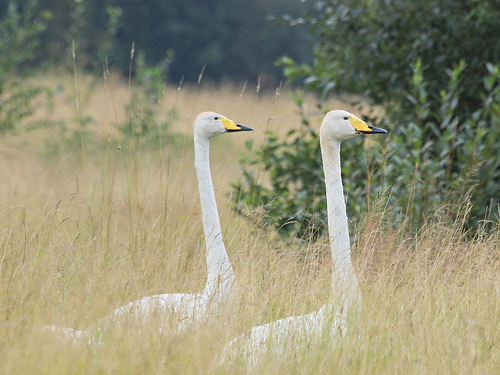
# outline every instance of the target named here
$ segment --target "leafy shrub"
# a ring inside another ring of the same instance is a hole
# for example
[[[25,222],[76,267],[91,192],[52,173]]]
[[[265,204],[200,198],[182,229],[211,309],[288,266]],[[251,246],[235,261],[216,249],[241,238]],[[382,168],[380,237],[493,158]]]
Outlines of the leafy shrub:
[[[242,214],[248,214],[247,209],[254,209],[263,205],[266,213],[261,223],[271,224],[279,229],[283,236],[295,236],[301,238],[313,236],[322,232],[326,207],[325,190],[321,176],[321,156],[319,150],[319,135],[307,125],[299,130],[291,130],[283,141],[279,140],[276,135],[269,131],[263,148],[257,151],[255,157],[249,160],[241,160],[253,166],[262,163],[264,170],[269,173],[271,187],[267,187],[259,181],[253,170],[245,169],[243,173],[243,180],[237,184],[233,184],[236,199],[234,207]]]
[[[429,104],[436,109],[439,101],[439,92],[448,85],[446,71],[459,62],[463,60],[468,68],[468,74],[462,77],[461,84],[463,92],[456,110],[459,114],[470,115],[482,104],[476,93],[482,89],[482,78],[488,74],[486,63],[500,64],[500,8],[497,1],[420,0],[411,2],[404,0],[379,1],[365,0],[316,0],[317,12],[306,17],[313,29],[316,40],[314,48],[315,59],[311,65],[298,65],[288,58],[282,59],[286,74],[291,81],[303,80],[307,87],[317,92],[324,98],[333,93],[348,93],[361,95],[375,103],[412,112],[412,103],[405,100],[405,96],[411,88],[412,67],[419,58],[429,67],[426,73]]]
[[[468,71],[463,61],[447,72],[449,79],[448,88],[440,92],[437,109],[433,109],[427,89],[429,81],[420,59],[414,66],[412,86],[407,97],[413,108],[413,112],[406,115],[407,121],[396,125],[387,151],[388,157],[383,179],[400,205],[406,208],[406,214],[419,224],[437,212],[454,215],[459,205],[469,200],[472,204],[471,219],[470,225],[476,225],[478,219],[489,218],[492,210],[499,202],[500,162],[494,152],[500,132],[500,107],[498,103],[500,88],[500,71],[498,66],[487,64],[489,74],[483,78],[484,87],[477,96],[483,103],[468,118],[462,118],[458,113],[457,107],[464,92],[463,80]]]
[[[407,123],[393,124],[388,141],[380,144],[373,139],[363,152],[359,152],[359,140],[344,142],[341,153],[343,180],[348,199],[348,212],[350,216],[360,218],[370,201],[391,200],[391,216],[392,224],[400,224],[402,217],[416,228],[436,215],[453,218],[464,202],[471,201],[471,225],[477,225],[477,219],[488,218],[499,202],[500,161],[495,153],[500,135],[500,67],[488,64],[489,73],[483,80],[484,88],[478,96],[484,103],[464,122],[455,114],[462,92],[462,78],[467,69],[463,61],[448,72],[448,88],[440,92],[438,111],[432,111],[427,90],[428,82],[420,59],[414,66],[410,89],[406,99],[413,104],[413,112],[408,114]],[[248,160],[241,160],[244,167],[243,180],[235,184],[234,207],[242,214],[251,215],[262,207],[265,212],[261,222],[279,229],[283,237],[309,238],[325,233],[326,203],[318,135],[308,124],[307,114],[303,114],[303,127],[299,130],[291,130],[282,141],[269,131],[266,143]],[[269,175],[269,185],[262,183],[251,168],[260,164]],[[387,124],[373,119],[375,125],[387,128]],[[301,105],[300,94],[294,98]]]
[[[299,64],[284,56],[279,62],[291,83],[300,81],[323,98],[335,93],[357,94],[367,103],[384,107],[387,123],[380,125],[391,130],[385,147],[367,148],[369,157],[365,159],[355,152],[351,143],[344,144],[342,153],[344,180],[349,202],[348,209],[351,215],[356,214],[381,192],[388,192],[380,200],[389,199],[393,222],[399,222],[402,217],[416,228],[436,215],[452,215],[461,202],[470,200],[472,207],[468,225],[475,226],[479,220],[493,218],[500,194],[500,162],[495,154],[500,133],[499,87],[500,39],[500,9],[497,2],[422,0],[414,3],[403,0],[382,1],[360,0],[316,0],[318,11],[303,18],[312,28],[316,41],[314,48],[315,59],[311,65]],[[272,137],[251,163],[264,165],[269,172],[270,186],[265,186],[246,170],[243,182],[236,185],[237,191],[250,211],[262,203],[269,210],[263,221],[279,227],[293,217],[297,222],[288,224],[297,227],[312,225],[313,232],[318,227],[311,215],[324,219],[320,204],[315,205],[316,191],[307,191],[306,186],[321,175],[320,171],[317,135],[308,136],[305,130],[301,130],[302,141],[278,140]],[[284,234],[303,235],[304,230],[291,227]],[[316,152],[301,152],[296,148],[313,149],[309,142],[315,143]],[[262,156],[275,152],[272,165]],[[375,117],[368,120],[378,126],[381,120]],[[297,215],[298,209],[309,213],[302,217]],[[297,159],[288,157],[291,152]]]

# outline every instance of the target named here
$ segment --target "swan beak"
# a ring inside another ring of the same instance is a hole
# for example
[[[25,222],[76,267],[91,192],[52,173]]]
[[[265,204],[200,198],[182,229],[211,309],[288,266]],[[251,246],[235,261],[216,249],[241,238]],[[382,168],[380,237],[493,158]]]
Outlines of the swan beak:
[[[353,116],[348,118],[351,124],[354,128],[357,134],[377,134],[386,133],[388,132],[384,129],[375,127]]]
[[[225,118],[221,118],[221,120],[227,132],[247,131],[253,131],[253,128],[238,124],[237,124],[231,120]]]

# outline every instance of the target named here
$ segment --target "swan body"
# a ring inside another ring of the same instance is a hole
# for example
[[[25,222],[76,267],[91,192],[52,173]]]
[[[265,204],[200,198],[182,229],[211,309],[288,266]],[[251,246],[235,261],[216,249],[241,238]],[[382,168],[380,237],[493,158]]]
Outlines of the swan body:
[[[124,305],[85,330],[77,330],[53,326],[49,326],[44,329],[57,333],[72,341],[84,341],[91,344],[106,331],[112,328],[120,330],[130,323],[142,325],[149,323],[154,319],[159,323],[160,330],[167,327],[173,328],[179,331],[198,326],[210,316],[219,313],[223,305],[236,297],[238,288],[234,272],[224,245],[209,164],[209,147],[211,138],[228,132],[249,131],[254,129],[236,123],[215,112],[203,112],[195,118],[193,131],[194,139],[195,163],[199,189],[204,233],[206,241],[207,266],[208,274],[206,286],[201,292],[194,294],[161,294],[142,298]]]
[[[314,340],[325,337],[330,342],[338,336],[346,333],[349,316],[358,312],[361,305],[361,297],[356,276],[351,261],[350,244],[346,211],[341,177],[340,150],[341,142],[351,138],[358,134],[365,134],[386,133],[385,130],[371,126],[350,113],[342,110],[336,110],[327,113],[324,118],[320,130],[320,143],[325,177],[327,204],[329,239],[333,263],[331,294],[330,300],[317,311],[301,316],[289,317],[256,327],[232,341],[225,355],[242,356],[254,364],[267,354],[276,355],[284,354]]]

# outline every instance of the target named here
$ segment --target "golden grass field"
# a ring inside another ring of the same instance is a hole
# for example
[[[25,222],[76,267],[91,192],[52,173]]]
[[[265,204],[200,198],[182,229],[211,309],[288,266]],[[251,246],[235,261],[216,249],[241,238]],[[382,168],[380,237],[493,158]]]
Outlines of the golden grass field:
[[[273,93],[258,91],[255,86],[224,83],[176,87],[167,86],[157,109],[161,120],[170,120],[172,108],[177,113],[168,132],[183,135],[178,142],[157,147],[139,147],[136,151],[122,139],[116,125],[126,122],[131,93],[128,83],[117,78],[77,77],[61,74],[46,74],[35,79],[37,83],[54,90],[53,98],[41,97],[35,115],[20,125],[18,133],[1,138],[0,152],[0,374],[165,374],[246,373],[246,367],[227,369],[214,360],[228,341],[254,326],[282,317],[314,311],[328,299],[330,282],[330,251],[326,242],[304,245],[280,242],[272,231],[264,232],[229,210],[230,183],[239,179],[238,160],[248,139],[262,144],[266,128],[281,132],[300,126],[300,117],[285,88]],[[361,223],[352,223],[354,260],[363,295],[363,311],[354,324],[352,334],[336,343],[321,342],[291,358],[273,358],[252,371],[259,374],[499,374],[500,368],[500,242],[498,224],[495,232],[465,233],[460,216],[453,227],[438,221],[415,236],[383,226],[385,208],[372,210]],[[107,337],[99,351],[70,345],[40,330],[46,324],[83,329],[127,302],[149,295],[171,292],[195,293],[205,287],[205,252],[191,137],[194,117],[204,110],[214,110],[242,124],[254,127],[255,132],[224,135],[212,140],[211,167],[225,243],[244,294],[240,305],[231,312],[230,324],[214,320],[184,334],[154,331],[140,334],[131,327],[125,332]],[[84,128],[96,136],[81,149],[78,125],[86,115],[94,120]],[[335,100],[328,104],[333,108],[352,110],[350,106]],[[315,98],[306,96],[309,110],[314,111]],[[320,116],[312,123],[319,127]]]

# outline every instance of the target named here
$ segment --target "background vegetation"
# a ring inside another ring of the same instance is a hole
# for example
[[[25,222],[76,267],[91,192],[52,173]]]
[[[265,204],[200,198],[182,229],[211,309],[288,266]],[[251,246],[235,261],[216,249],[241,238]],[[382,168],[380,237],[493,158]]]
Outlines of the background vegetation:
[[[292,28],[285,28],[268,19],[273,15],[286,13],[297,17],[313,6],[311,2],[276,0],[256,1],[244,0],[203,2],[199,1],[159,0],[138,1],[134,0],[72,0],[68,1],[54,0],[43,1],[33,0],[1,0],[0,5],[0,18],[4,18],[8,13],[9,4],[14,4],[30,22],[37,23],[43,22],[46,28],[38,34],[38,46],[34,55],[37,66],[64,65],[71,66],[71,50],[73,41],[81,66],[99,74],[105,63],[117,68],[128,76],[132,45],[145,56],[145,63],[150,66],[163,66],[164,72],[170,80],[177,83],[182,79],[195,82],[203,68],[205,78],[216,80],[223,78],[242,81],[249,80],[256,82],[259,78],[271,87],[277,84],[283,77],[281,70],[275,67],[273,62],[285,53],[300,61],[311,61],[310,37],[307,28],[299,25]]]
[[[372,202],[387,200],[394,209],[389,221],[398,226],[403,218],[415,228],[435,217],[451,214],[464,202],[471,201],[472,206],[469,226],[476,227],[479,220],[497,220],[500,191],[500,163],[496,155],[500,130],[499,92],[500,88],[500,41],[496,36],[500,31],[500,3],[496,1],[446,1],[424,0],[410,3],[403,1],[330,0],[317,2],[319,13],[305,17],[316,35],[313,64],[300,64],[287,57],[280,59],[286,75],[292,82],[300,82],[323,98],[342,93],[357,94],[363,98],[359,106],[370,104],[372,112],[365,112],[367,120],[390,131],[391,136],[380,141],[385,144],[374,145],[374,138],[362,153],[354,142],[343,145],[343,172],[346,177],[345,186],[349,193],[349,209],[351,216],[360,218],[359,212]],[[279,229],[284,236],[304,237],[304,227],[309,235],[325,228],[326,208],[323,185],[312,183],[321,175],[318,136],[310,122],[299,91],[293,95],[303,114],[303,128],[281,140],[270,133],[268,142],[248,163],[263,166],[270,174],[270,185],[256,177],[252,168],[245,170],[245,182],[235,185],[244,203],[235,203],[242,214],[264,205],[268,211],[263,221]],[[324,111],[329,108],[320,105],[319,110]]]

